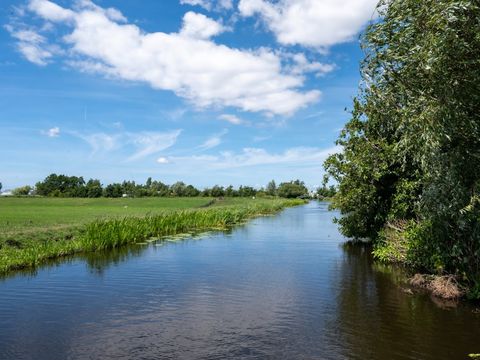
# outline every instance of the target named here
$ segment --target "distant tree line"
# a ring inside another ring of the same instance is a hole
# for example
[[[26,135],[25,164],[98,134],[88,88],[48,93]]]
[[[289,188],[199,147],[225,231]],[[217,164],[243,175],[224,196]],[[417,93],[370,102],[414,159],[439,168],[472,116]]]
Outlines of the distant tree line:
[[[195,197],[199,196],[210,197],[242,197],[267,196],[289,198],[331,197],[335,187],[328,188],[319,188],[316,193],[310,194],[303,181],[297,180],[281,183],[277,186],[274,180],[270,181],[265,188],[257,189],[250,186],[240,186],[235,188],[231,185],[227,187],[217,185],[201,190],[192,185],[179,181],[171,185],[152,179],[150,176],[144,184],[140,184],[133,181],[126,181],[104,185],[97,179],[91,179],[87,181],[82,177],[50,174],[42,181],[36,183],[35,187],[27,186],[20,187],[13,190],[13,194],[18,196],[34,194],[39,196],[58,197],[93,198],[106,197],[110,198],[129,197]]]

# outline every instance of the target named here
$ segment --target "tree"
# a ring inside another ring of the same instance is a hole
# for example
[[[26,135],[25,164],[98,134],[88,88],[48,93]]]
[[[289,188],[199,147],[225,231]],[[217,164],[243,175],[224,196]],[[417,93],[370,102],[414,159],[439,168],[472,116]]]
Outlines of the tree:
[[[225,190],[225,196],[229,197],[233,197],[238,196],[238,192],[234,189],[232,185],[229,185]]]
[[[169,188],[168,185],[165,184],[160,181],[153,181],[151,185],[151,191],[153,192],[154,196],[162,196],[160,197],[168,196],[169,192]]]
[[[278,197],[279,196],[285,198],[297,198],[304,197],[308,196],[308,190],[305,186],[304,182],[303,182],[299,180],[294,180],[296,181],[285,182],[280,184],[277,190]]]
[[[123,189],[122,184],[116,183],[115,183],[107,185],[104,189],[103,194],[106,197],[115,198],[122,197],[123,193]]]
[[[103,189],[101,184],[99,180],[94,179],[90,179],[85,185],[86,189],[86,196],[90,198],[96,198],[101,197],[103,193]]]
[[[274,180],[271,180],[267,185],[266,190],[266,194],[273,196],[275,196],[277,192],[277,189],[276,184]]]
[[[181,181],[179,181],[174,184],[170,186],[170,193],[172,196],[176,196],[180,197],[185,196],[186,191],[186,187],[187,187],[185,183]]]
[[[190,197],[195,197],[199,195],[200,193],[200,191],[193,186],[192,185],[188,185],[185,189],[185,196]]]
[[[247,186],[240,186],[238,190],[238,196],[243,197],[251,197],[255,196],[257,191],[253,187]]]
[[[149,177],[146,182],[145,186],[148,188],[151,188],[152,184],[152,179],[153,178]]]
[[[14,189],[12,192],[13,195],[18,196],[24,196],[29,195],[32,189],[32,187],[27,185],[25,186],[19,187]]]
[[[1,182],[0,183],[0,193],[1,191],[3,186]]]
[[[49,174],[43,181],[36,184],[37,194],[45,196],[53,196],[76,197],[86,197],[85,186],[85,182],[83,177],[69,176],[53,174]]]
[[[218,185],[214,185],[210,191],[210,196],[215,197],[221,197],[225,195],[225,191],[224,188]]]
[[[329,187],[325,186],[327,185],[322,185],[324,186],[318,188],[316,192],[316,196],[320,199],[331,198],[336,194],[336,189],[334,185],[332,185]]]
[[[480,38],[480,2],[472,0],[390,0],[381,2],[378,8],[381,20],[370,25],[361,43],[366,55],[362,65],[362,86],[354,102],[351,119],[346,125],[337,142],[344,151],[328,158],[325,164],[327,171],[339,184],[333,205],[344,215],[338,220],[342,232],[348,237],[371,237],[379,248],[386,242],[381,234],[387,223],[400,220],[407,221],[409,225],[404,234],[408,261],[429,271],[445,271],[464,274],[480,294],[480,149]]]

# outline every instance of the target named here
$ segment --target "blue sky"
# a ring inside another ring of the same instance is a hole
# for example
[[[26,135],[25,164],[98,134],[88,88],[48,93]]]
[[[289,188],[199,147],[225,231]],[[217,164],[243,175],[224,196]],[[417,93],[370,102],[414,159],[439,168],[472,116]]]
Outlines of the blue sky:
[[[148,176],[169,183],[180,180],[202,187],[216,184],[264,186],[271,178],[279,182],[299,178],[312,187],[320,184],[323,176],[322,163],[328,154],[336,151],[334,142],[345,121],[359,82],[359,62],[362,56],[357,37],[374,15],[375,0],[141,0],[73,0],[38,0],[22,1],[2,0],[0,11],[0,170],[0,179],[5,189],[34,183],[53,172],[99,179],[104,183],[128,179],[143,183]]]

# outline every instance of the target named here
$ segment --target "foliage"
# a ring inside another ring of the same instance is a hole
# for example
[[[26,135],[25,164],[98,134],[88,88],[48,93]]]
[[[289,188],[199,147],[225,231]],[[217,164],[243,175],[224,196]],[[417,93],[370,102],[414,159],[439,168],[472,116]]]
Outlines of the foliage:
[[[202,191],[196,188],[192,185],[188,185],[181,181],[176,182],[170,186],[149,177],[145,184],[138,184],[133,181],[124,181],[121,183],[115,183],[109,184],[103,187],[99,180],[91,179],[85,182],[83,177],[70,176],[51,174],[42,181],[36,184],[37,194],[42,196],[57,197],[86,197],[90,198],[105,197],[111,198],[130,197],[195,197],[201,195],[207,197],[251,197],[256,196],[258,190],[250,186],[240,186],[237,190],[231,185],[226,188],[217,184],[211,188],[206,188]],[[269,183],[267,195],[276,196],[276,186],[273,180]]]
[[[38,182],[35,187],[38,195],[50,196],[61,197],[59,196],[72,197],[85,197],[85,182],[83,177],[70,176],[51,174],[45,178],[43,182]]]
[[[266,189],[265,191],[267,195],[274,196],[277,194],[277,188],[276,184],[274,180],[271,180],[267,185]]]
[[[404,219],[413,221],[405,238],[411,244],[408,256],[411,262],[430,271],[444,271],[461,275],[471,286],[480,283],[480,205],[479,199],[480,168],[480,2],[471,0],[383,0],[379,6],[380,20],[369,26],[362,42],[365,58],[362,64],[362,86],[354,102],[351,119],[346,125],[337,141],[344,151],[328,158],[325,164],[327,172],[340,184],[333,205],[344,215],[338,221],[344,234],[351,237],[369,237],[381,243],[383,239],[378,236],[389,220]]]
[[[328,187],[326,185],[322,185],[324,186],[318,188],[316,192],[316,197],[319,199],[331,198],[335,195],[337,191],[335,186],[333,185],[332,185]]]
[[[295,198],[308,197],[308,190],[305,185],[303,181],[297,180],[288,182],[281,183],[278,187],[277,192],[278,196],[285,198]]]
[[[19,187],[14,189],[12,192],[13,195],[18,196],[22,196],[29,195],[33,188],[27,185],[25,186]]]

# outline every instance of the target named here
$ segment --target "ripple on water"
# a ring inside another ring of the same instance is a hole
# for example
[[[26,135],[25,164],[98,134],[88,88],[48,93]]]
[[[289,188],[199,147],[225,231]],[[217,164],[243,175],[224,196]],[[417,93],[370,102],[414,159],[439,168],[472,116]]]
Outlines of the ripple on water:
[[[286,210],[278,216],[256,219],[229,234],[217,233],[205,234],[201,240],[187,239],[179,242],[128,248],[76,258],[40,269],[35,275],[10,277],[0,282],[0,359],[176,359],[223,359],[227,358],[266,359],[445,359],[464,358],[467,353],[480,352],[480,319],[466,304],[452,310],[440,309],[425,296],[407,294],[394,284],[392,275],[375,266],[367,253],[357,249],[343,249],[340,245],[344,240],[331,220],[335,214],[327,211],[327,205],[313,202],[306,206]]]

